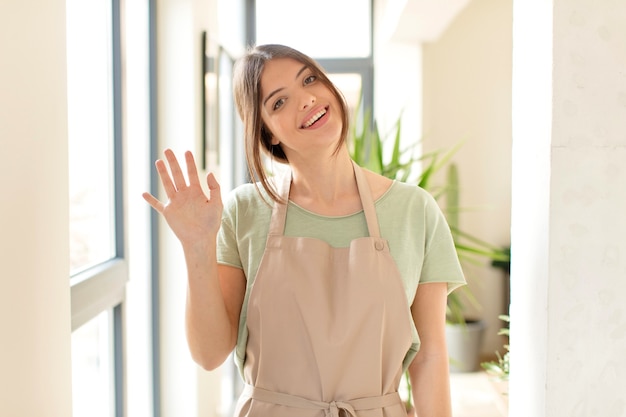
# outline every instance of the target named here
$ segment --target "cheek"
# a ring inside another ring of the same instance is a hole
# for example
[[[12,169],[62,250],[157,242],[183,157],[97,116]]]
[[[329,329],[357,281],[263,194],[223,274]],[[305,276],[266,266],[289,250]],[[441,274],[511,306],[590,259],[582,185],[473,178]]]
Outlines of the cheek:
[[[335,95],[332,95],[333,99],[333,103],[335,106],[337,110],[337,111],[340,115],[341,116],[342,109],[341,102]]]
[[[277,114],[267,118],[265,123],[268,128],[275,134],[281,135],[279,133],[287,129],[291,126],[290,121],[288,116],[287,118],[287,112],[282,111]]]

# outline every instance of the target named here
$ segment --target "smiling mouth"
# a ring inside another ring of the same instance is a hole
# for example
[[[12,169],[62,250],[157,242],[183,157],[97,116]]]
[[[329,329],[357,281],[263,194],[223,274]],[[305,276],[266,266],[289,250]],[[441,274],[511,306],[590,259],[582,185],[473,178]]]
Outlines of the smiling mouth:
[[[314,124],[322,117],[326,114],[328,109],[327,108],[323,108],[311,117],[310,119],[303,123],[302,128],[307,128],[313,125]]]

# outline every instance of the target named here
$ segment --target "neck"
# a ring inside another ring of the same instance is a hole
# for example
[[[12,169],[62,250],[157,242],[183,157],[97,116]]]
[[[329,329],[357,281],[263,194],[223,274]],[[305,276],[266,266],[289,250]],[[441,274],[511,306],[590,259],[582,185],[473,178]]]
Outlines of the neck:
[[[343,150],[329,158],[324,158],[308,161],[291,162],[293,177],[290,194],[290,198],[298,204],[311,205],[322,205],[331,206],[340,201],[350,200],[350,197],[358,197],[358,190],[356,185],[352,163],[347,150]]]

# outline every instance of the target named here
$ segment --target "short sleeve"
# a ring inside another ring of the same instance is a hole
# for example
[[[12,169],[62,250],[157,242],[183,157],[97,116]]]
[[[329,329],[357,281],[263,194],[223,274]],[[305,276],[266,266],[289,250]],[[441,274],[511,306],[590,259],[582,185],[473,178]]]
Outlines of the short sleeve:
[[[419,283],[440,282],[446,282],[448,285],[448,294],[466,283],[460,264],[451,232],[445,217],[434,198],[430,197],[427,202],[425,216],[425,228],[426,226],[424,260]]]
[[[222,216],[221,226],[217,238],[217,261],[219,264],[223,264],[239,268],[243,267],[240,254],[238,248],[238,244],[235,231],[236,229],[236,218],[237,206],[235,198],[230,198],[225,205]]]

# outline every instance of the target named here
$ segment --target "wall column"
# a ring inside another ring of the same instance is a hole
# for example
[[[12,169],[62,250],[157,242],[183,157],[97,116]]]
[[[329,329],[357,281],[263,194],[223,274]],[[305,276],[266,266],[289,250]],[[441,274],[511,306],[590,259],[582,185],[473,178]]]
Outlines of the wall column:
[[[68,183],[65,12],[65,0],[3,1],[0,6],[0,186],[0,416],[72,416],[71,385],[71,336],[70,309]]]
[[[626,287],[626,166],[626,26],[626,4],[618,1],[572,0],[525,0],[514,2],[513,69],[513,160],[511,354],[510,417],[535,416],[622,416],[626,411],[622,382],[626,377],[626,308],[622,300]]]

